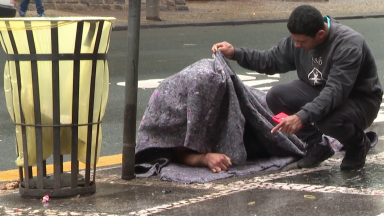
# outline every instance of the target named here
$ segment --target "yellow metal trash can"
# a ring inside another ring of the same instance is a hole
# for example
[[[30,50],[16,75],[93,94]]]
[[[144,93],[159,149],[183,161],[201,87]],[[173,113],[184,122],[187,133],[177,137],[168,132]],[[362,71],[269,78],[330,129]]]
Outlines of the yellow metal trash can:
[[[110,34],[115,18],[109,17],[74,17],[40,18],[0,18],[0,42],[7,56],[4,72],[4,84],[7,107],[10,115],[15,125],[17,158],[15,162],[19,167],[20,184],[19,191],[22,196],[42,196],[60,197],[91,194],[96,191],[95,177],[96,171],[96,165],[100,152],[102,137],[101,121],[104,114],[107,102],[109,87],[109,75],[107,57],[110,39]],[[63,155],[71,155],[70,170],[63,170]],[[47,165],[45,160],[53,155],[53,165]],[[79,169],[85,169],[84,175],[80,174]]]

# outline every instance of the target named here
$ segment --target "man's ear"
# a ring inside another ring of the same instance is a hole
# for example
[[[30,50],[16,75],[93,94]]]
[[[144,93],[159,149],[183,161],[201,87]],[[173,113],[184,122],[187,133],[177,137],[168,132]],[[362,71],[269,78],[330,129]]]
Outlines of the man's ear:
[[[325,37],[325,31],[323,30],[319,30],[317,34],[318,34],[319,38],[322,39]]]

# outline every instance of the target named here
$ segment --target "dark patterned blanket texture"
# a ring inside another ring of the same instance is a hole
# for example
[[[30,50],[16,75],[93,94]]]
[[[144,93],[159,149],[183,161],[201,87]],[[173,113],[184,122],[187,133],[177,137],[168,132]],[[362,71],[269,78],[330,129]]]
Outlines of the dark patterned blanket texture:
[[[278,132],[271,134],[271,130],[276,124],[271,119],[273,115],[266,105],[265,98],[266,92],[244,85],[231,68],[223,55],[218,50],[213,59],[203,59],[185,68],[180,72],[162,81],[150,98],[137,133],[136,160],[135,171],[136,177],[147,177],[158,174],[162,180],[184,183],[203,183],[224,178],[268,171],[278,170],[289,164],[298,160],[305,154],[306,144],[301,141],[294,135],[288,135]],[[231,158],[233,165],[226,171],[218,173],[212,173],[208,167],[190,167],[175,163],[172,148],[182,146],[201,153],[222,153]]]

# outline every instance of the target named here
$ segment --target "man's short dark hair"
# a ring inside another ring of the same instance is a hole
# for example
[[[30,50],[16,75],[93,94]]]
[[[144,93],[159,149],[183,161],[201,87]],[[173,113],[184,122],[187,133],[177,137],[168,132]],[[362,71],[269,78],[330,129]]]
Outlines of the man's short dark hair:
[[[298,34],[305,35],[311,37],[315,37],[318,31],[321,30],[325,30],[323,17],[319,10],[318,11],[315,7],[308,5],[302,5],[294,9],[290,16],[288,21],[287,26],[289,30],[292,34]]]

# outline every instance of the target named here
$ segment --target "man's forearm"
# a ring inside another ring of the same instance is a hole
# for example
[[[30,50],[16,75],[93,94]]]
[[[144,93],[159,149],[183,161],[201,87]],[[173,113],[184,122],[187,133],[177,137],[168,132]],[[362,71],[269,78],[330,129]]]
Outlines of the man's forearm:
[[[207,163],[205,159],[206,154],[204,154],[196,153],[188,149],[181,147],[177,148],[175,148],[174,151],[180,163],[182,163],[189,166],[207,166]]]
[[[182,160],[183,163],[189,166],[207,166],[205,158],[206,154],[202,154],[188,153],[190,154],[186,154]]]

